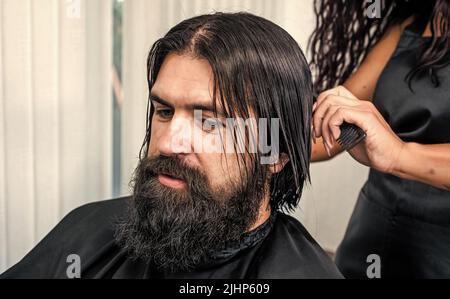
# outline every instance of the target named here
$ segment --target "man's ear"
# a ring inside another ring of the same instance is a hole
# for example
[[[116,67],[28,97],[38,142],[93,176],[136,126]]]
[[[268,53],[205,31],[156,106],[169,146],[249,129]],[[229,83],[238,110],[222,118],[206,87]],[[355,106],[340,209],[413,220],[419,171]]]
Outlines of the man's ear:
[[[289,160],[289,158],[287,154],[285,153],[281,153],[277,162],[269,165],[269,170],[271,174],[275,174],[278,173],[283,170],[283,169]]]

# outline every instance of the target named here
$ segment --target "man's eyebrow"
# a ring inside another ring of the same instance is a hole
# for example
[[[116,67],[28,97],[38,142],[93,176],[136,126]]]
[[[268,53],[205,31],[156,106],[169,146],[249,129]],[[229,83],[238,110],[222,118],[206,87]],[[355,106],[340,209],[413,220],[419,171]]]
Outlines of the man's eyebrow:
[[[202,111],[214,113],[214,110],[212,104],[198,104],[192,103],[194,104],[187,104],[186,107],[192,110],[200,110]],[[221,107],[216,107],[217,111],[216,112],[218,117],[226,118],[226,114],[219,108]]]
[[[162,105],[167,106],[173,108],[174,108],[172,104],[171,104],[167,101],[153,94],[150,94],[150,100],[153,101],[154,101]]]
[[[187,104],[186,106],[188,109],[195,110],[209,111],[213,112],[213,108],[212,105],[204,104],[198,104],[194,103],[192,104]]]
[[[194,103],[190,104],[186,104],[185,106],[187,109],[196,110],[200,110],[210,112],[214,112],[212,104]],[[150,100],[158,103],[165,106],[169,107],[173,109],[174,108],[172,104],[156,95],[152,94],[150,96]],[[219,108],[217,112],[218,116],[225,117],[225,113],[223,113]]]

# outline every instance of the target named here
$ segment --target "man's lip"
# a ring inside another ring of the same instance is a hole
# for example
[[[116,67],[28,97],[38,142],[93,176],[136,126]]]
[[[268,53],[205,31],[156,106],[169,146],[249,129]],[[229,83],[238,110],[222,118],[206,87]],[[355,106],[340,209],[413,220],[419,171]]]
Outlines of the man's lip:
[[[183,180],[183,179],[175,175],[168,173],[162,172],[158,174],[173,178],[174,179]]]
[[[162,173],[158,175],[158,179],[160,183],[168,187],[175,188],[183,188],[186,184],[186,182],[184,180],[165,174]]]

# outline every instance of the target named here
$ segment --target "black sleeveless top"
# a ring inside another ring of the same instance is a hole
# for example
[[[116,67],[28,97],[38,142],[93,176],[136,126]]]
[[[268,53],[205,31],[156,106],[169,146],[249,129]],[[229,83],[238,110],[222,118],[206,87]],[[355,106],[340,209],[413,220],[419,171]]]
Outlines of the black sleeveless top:
[[[450,143],[450,64],[436,71],[440,81],[439,87],[434,87],[428,75],[413,78],[410,89],[405,78],[417,62],[423,46],[430,38],[421,36],[423,26],[416,30],[417,26],[406,28],[399,41],[397,47],[378,80],[373,99],[373,103],[384,117],[393,130],[403,141],[427,144]],[[407,216],[450,227],[450,192],[430,185],[415,181],[403,179],[371,169],[369,175],[368,184],[361,190],[370,198],[385,207]]]
[[[414,77],[411,86],[413,91],[411,91],[404,79],[417,62],[420,54],[420,49],[430,38],[424,37],[410,29],[406,29],[398,44],[397,48],[380,77],[375,92],[373,103],[379,110],[396,134],[404,141],[412,141],[424,144],[450,143],[450,66],[445,67],[437,71],[441,86],[435,88],[428,76]]]
[[[361,190],[343,240],[338,249],[336,256],[336,263],[346,278],[367,278],[368,263],[367,258],[372,254],[379,256],[381,263],[381,278],[446,278],[450,277],[450,192],[421,182],[404,179],[371,169],[368,179]],[[397,135],[404,141],[425,144],[450,143],[450,65],[437,71],[440,81],[440,86],[435,88],[428,76],[417,77],[412,80],[412,92],[404,78],[415,65],[421,52],[421,48],[428,39],[421,36],[421,31],[416,31],[409,28],[404,31],[393,54],[378,80],[374,95],[373,102]]]

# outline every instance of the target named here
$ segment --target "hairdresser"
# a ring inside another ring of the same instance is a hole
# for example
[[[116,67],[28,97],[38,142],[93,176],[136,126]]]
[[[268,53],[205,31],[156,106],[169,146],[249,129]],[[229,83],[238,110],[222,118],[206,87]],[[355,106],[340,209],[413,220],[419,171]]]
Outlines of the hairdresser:
[[[316,91],[320,93],[314,106],[313,128],[315,137],[312,153],[312,161],[325,161],[344,151],[336,141],[340,134],[340,126],[344,121],[360,127],[368,136],[348,152],[357,161],[371,168],[369,176],[360,193],[343,240],[337,251],[336,263],[346,278],[367,278],[368,262],[378,260],[381,266],[379,276],[383,278],[450,278],[450,38],[450,0],[388,0],[384,1],[334,0],[315,0],[315,10],[318,24],[311,37],[310,46]]]

